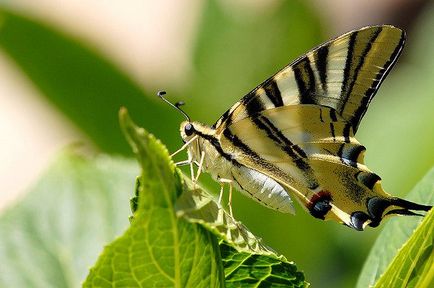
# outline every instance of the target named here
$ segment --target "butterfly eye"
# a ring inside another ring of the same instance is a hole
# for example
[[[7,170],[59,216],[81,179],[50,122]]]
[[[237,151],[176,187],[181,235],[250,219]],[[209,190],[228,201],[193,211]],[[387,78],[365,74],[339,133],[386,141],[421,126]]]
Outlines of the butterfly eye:
[[[194,128],[192,124],[188,123],[188,125],[187,123],[184,129],[184,131],[187,136],[191,136],[193,133],[194,132]]]

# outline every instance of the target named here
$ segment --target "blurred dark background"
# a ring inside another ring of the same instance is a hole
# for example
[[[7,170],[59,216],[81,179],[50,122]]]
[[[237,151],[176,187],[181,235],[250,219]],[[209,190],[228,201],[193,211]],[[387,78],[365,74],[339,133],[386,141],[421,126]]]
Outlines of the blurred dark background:
[[[61,1],[51,0],[29,1],[0,2],[0,100],[2,111],[0,115],[0,210],[21,194],[63,147],[74,142],[81,142],[94,151],[132,156],[117,122],[117,112],[120,106],[126,106],[137,123],[154,133],[173,151],[181,144],[178,129],[182,116],[154,96],[157,90],[166,90],[171,101],[186,101],[185,109],[192,119],[211,125],[227,109],[255,86],[301,54],[321,43],[344,32],[368,25],[391,24],[407,30],[408,39],[403,54],[372,103],[360,127],[357,137],[367,148],[366,161],[369,167],[382,176],[384,189],[397,196],[404,196],[434,163],[434,59],[434,2],[421,0],[355,1],[236,1],[221,0],[185,1]],[[264,208],[236,193],[233,201],[234,215],[270,246],[297,264],[313,287],[354,287],[366,256],[381,227],[360,233],[339,225],[316,220],[299,208],[296,216],[284,215]],[[213,191],[218,191],[218,185],[204,175],[203,182]]]

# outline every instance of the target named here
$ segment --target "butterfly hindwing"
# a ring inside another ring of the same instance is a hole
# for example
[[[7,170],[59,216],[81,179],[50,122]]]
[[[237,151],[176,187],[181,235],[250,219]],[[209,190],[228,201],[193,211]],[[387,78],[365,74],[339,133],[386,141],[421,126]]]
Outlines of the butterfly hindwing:
[[[223,150],[231,150],[240,164],[260,172],[279,182],[291,193],[316,217],[323,219],[335,219],[351,225],[351,215],[355,211],[369,215],[366,204],[369,199],[375,197],[389,197],[381,188],[380,177],[373,173],[364,165],[363,156],[365,149],[353,136],[352,132],[345,136],[345,132],[348,122],[338,115],[334,115],[334,109],[323,106],[307,104],[300,104],[264,110],[252,117],[244,119],[230,125],[220,139]],[[333,213],[316,214],[312,207],[318,199],[319,195],[325,195],[333,200]]]

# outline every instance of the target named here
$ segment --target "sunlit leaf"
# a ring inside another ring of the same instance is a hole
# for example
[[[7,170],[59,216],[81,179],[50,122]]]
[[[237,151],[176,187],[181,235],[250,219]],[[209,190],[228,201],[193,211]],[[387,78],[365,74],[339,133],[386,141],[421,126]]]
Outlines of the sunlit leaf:
[[[413,235],[413,232],[423,219],[422,217],[396,217],[389,220],[384,226],[384,228],[373,247],[366,261],[358,282],[357,287],[365,287],[372,286],[385,271],[406,241],[411,237],[416,237],[412,240],[412,243],[423,240],[419,232],[418,235]],[[406,198],[419,203],[430,204],[434,204],[434,169],[432,169],[412,191]],[[411,254],[407,254],[408,257],[415,259],[416,255]],[[422,237],[432,237],[432,229],[431,232]],[[426,221],[431,221],[428,216]],[[414,244],[409,244],[408,249]],[[430,222],[424,225],[431,225]],[[432,245],[431,250],[432,253]]]
[[[384,288],[393,287],[400,288],[411,287],[426,288],[433,287],[434,283],[434,211],[432,208],[423,221],[405,244],[400,250],[388,267],[384,274],[380,277],[374,287],[377,288]]]
[[[138,189],[139,193],[139,200],[131,225],[125,233],[105,248],[86,280],[84,286],[91,287],[222,287],[223,279],[219,248],[216,237],[199,225],[177,217],[174,207],[176,199],[182,191],[181,179],[172,162],[165,147],[150,134],[143,129],[135,126],[123,108],[120,115],[123,129],[133,150],[137,157],[142,168]]]

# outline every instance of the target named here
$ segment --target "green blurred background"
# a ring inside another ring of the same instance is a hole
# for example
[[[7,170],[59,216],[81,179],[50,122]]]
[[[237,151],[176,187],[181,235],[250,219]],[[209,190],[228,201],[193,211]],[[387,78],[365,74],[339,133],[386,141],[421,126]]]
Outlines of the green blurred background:
[[[392,0],[374,4],[370,1],[276,1],[238,2],[209,0],[199,1],[133,1],[125,3],[66,1],[45,0],[36,5],[30,1],[0,2],[0,77],[0,96],[3,112],[0,121],[0,184],[0,208],[5,207],[31,183],[62,147],[72,142],[84,142],[91,150],[118,155],[133,155],[118,126],[117,113],[121,106],[126,106],[135,121],[156,135],[173,151],[181,144],[178,129],[182,116],[154,96],[157,90],[165,89],[171,101],[186,101],[185,109],[192,119],[212,125],[221,114],[255,86],[301,54],[330,38],[352,29],[375,24],[394,24],[407,30],[408,40],[402,56],[375,98],[360,127],[357,137],[367,148],[366,163],[381,176],[385,190],[403,197],[434,163],[434,6],[432,1]],[[234,215],[270,246],[297,264],[313,287],[354,287],[366,256],[381,227],[360,233],[337,224],[318,221],[300,209],[296,216],[283,215],[265,208],[236,193],[233,201]],[[218,185],[204,175],[203,182],[212,191],[218,191]]]

